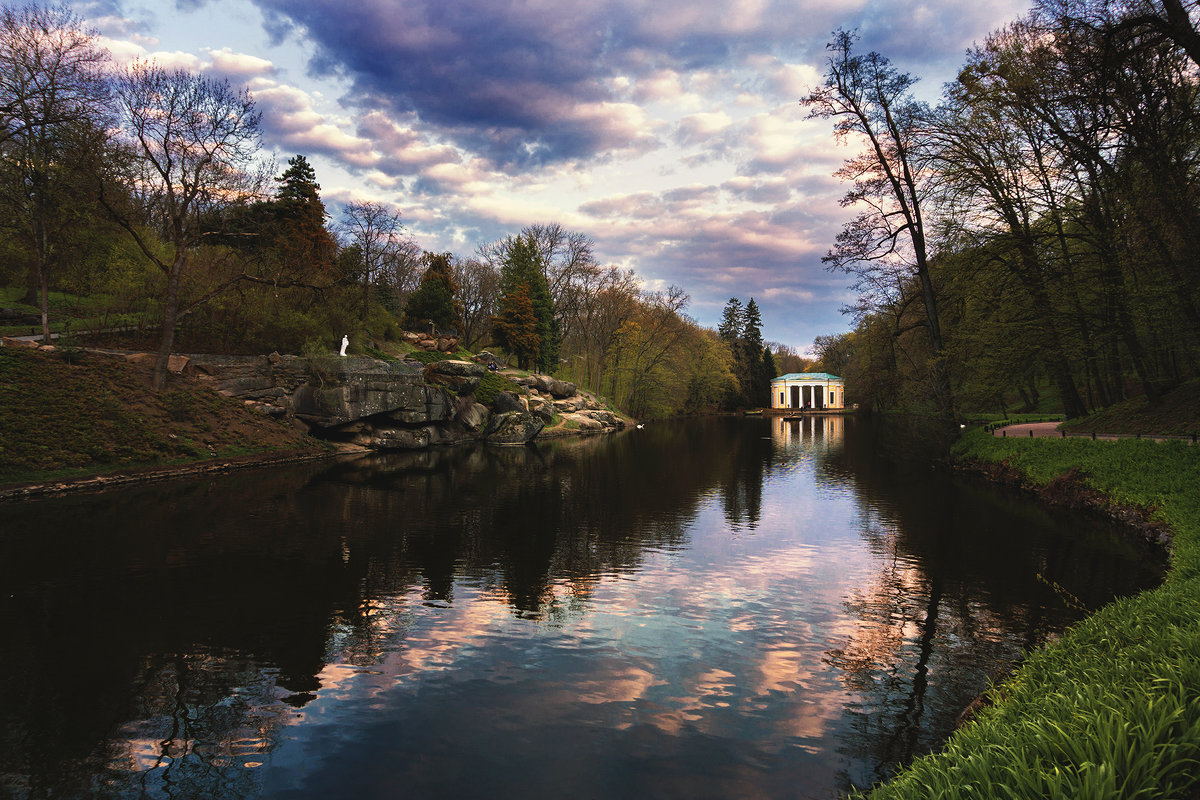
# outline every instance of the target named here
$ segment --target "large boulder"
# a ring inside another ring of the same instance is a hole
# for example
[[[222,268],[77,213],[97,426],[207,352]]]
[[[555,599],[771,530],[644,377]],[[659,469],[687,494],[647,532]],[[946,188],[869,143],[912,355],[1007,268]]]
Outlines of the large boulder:
[[[553,403],[541,397],[530,397],[528,400],[529,412],[541,419],[544,423],[549,424],[553,421],[555,411]]]
[[[577,393],[577,388],[575,384],[568,382],[555,379],[545,375],[537,375],[533,377],[533,386],[541,392],[548,394],[557,399],[561,399],[571,397]]]
[[[517,411],[523,412],[528,410],[517,394],[510,392],[499,392],[491,404],[492,411],[498,414],[503,413]]]
[[[601,432],[605,427],[602,422],[582,413],[568,413],[563,415],[564,422],[570,428],[574,428],[578,430],[592,432]]]
[[[456,419],[464,428],[472,433],[478,433],[484,429],[490,419],[491,413],[487,407],[478,403],[471,403],[462,409],[458,414]]]
[[[574,413],[586,407],[587,403],[585,399],[579,395],[575,395],[567,398],[554,401],[554,406],[557,411],[561,413]]]
[[[444,360],[431,363],[425,369],[425,381],[430,384],[444,386],[452,390],[459,395],[467,395],[473,393],[486,373],[486,366],[462,360]]]
[[[489,444],[509,444],[514,445],[525,444],[532,440],[539,434],[545,425],[542,421],[526,411],[510,411],[493,415],[485,430],[484,437]]]
[[[401,408],[388,412],[386,416],[390,419],[408,424],[418,424],[445,421],[453,416],[453,397],[446,388],[423,385],[412,387],[409,391],[406,402]]]
[[[385,362],[368,359],[346,358],[322,364],[311,381],[297,388],[292,397],[292,404],[297,415],[322,427],[332,427],[379,414],[399,412],[405,422],[423,422],[435,418],[445,419],[449,411],[444,389],[425,386],[421,372],[422,365],[412,362]]]
[[[586,417],[594,420],[598,422],[606,428],[616,428],[623,427],[623,423],[612,413],[606,410],[585,409],[578,412],[577,416]]]

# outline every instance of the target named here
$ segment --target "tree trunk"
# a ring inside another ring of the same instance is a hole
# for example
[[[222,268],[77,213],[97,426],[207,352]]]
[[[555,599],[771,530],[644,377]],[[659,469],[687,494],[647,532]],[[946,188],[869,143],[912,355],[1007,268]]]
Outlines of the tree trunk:
[[[44,267],[39,269],[40,312],[43,342],[46,344],[52,344],[52,339],[49,326],[48,315],[49,300],[48,299],[48,271]]]
[[[172,264],[169,272],[166,292],[163,299],[163,317],[161,338],[153,375],[153,382],[155,390],[161,390],[165,388],[167,381],[169,357],[172,351],[178,314],[179,292],[184,265],[184,261],[181,257]]]

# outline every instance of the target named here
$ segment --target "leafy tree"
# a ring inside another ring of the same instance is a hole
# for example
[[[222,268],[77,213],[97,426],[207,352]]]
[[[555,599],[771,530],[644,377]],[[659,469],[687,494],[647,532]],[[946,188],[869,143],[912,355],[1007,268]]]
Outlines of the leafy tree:
[[[824,83],[801,102],[809,108],[809,118],[835,119],[834,133],[841,139],[855,136],[865,140],[866,150],[848,161],[837,175],[854,183],[842,201],[843,206],[866,206],[856,219],[846,225],[824,260],[832,267],[856,275],[861,301],[860,316],[875,308],[902,300],[898,293],[917,291],[925,314],[911,324],[927,330],[932,354],[932,370],[938,407],[946,414],[953,410],[951,392],[943,361],[945,348],[938,309],[937,293],[930,270],[924,204],[928,188],[919,159],[919,139],[926,108],[912,97],[911,88],[916,80],[907,73],[900,73],[880,53],[853,54],[856,34],[839,29],[830,44]]]
[[[404,310],[404,326],[415,329],[430,323],[440,329],[447,329],[456,326],[461,316],[461,310],[455,298],[457,288],[452,273],[452,257],[450,253],[435,254],[427,252],[423,257],[426,268],[418,288],[409,298]]]
[[[636,415],[657,404],[656,396],[663,395],[660,387],[679,373],[679,360],[695,357],[685,349],[692,323],[682,315],[690,297],[680,288],[672,285],[667,292],[651,294],[636,305],[631,316],[623,322],[615,334],[611,348],[614,352],[613,368],[610,372],[613,394],[622,397],[622,406]]]
[[[500,270],[519,240],[532,243],[540,258],[555,318],[555,337],[560,343],[574,334],[575,327],[581,323],[580,316],[585,299],[600,279],[603,271],[595,260],[593,240],[583,233],[567,231],[558,223],[541,223],[525,226],[519,234],[480,247],[478,253],[480,260]]]
[[[822,335],[815,338],[813,345],[813,351],[817,359],[817,365],[821,371],[836,375],[843,376],[853,356],[853,334],[848,333],[839,335]]]

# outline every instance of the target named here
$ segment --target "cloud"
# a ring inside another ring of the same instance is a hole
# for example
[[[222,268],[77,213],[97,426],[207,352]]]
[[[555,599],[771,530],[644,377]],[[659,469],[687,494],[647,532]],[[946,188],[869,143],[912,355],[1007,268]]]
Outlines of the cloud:
[[[286,151],[322,154],[354,167],[363,168],[374,166],[379,159],[370,141],[346,132],[344,126],[317,111],[312,97],[304,90],[268,79],[261,78],[251,83],[250,88],[257,105],[263,112],[263,129],[269,143]]]
[[[732,119],[726,112],[719,111],[693,114],[685,118],[680,122],[675,135],[676,141],[680,144],[685,145],[703,141],[728,129],[733,123]]]
[[[237,53],[226,47],[219,50],[207,50],[210,64],[210,69],[228,77],[232,80],[245,80],[249,78],[273,74],[276,70],[271,61],[255,56],[243,53]]]
[[[412,113],[447,139],[513,169],[564,161],[600,158],[624,150],[642,152],[653,143],[626,104],[679,103],[689,111],[718,115],[723,112],[696,103],[717,88],[727,92],[743,54],[810,49],[808,31],[831,29],[842,8],[832,3],[796,3],[791,0],[737,0],[732,4],[706,4],[685,0],[604,0],[589,2],[500,4],[490,0],[360,0],[351,14],[336,0],[256,0],[274,34],[286,30],[316,46],[310,69],[346,79],[352,87],[345,100],[353,105],[398,114]],[[808,76],[801,62],[776,60],[767,79],[788,91]],[[699,116],[681,129],[681,136],[695,135],[692,127],[713,122]]]

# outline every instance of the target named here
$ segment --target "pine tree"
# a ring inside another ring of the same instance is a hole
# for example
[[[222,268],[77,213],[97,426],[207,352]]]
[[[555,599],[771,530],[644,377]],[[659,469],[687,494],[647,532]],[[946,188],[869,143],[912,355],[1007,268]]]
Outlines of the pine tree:
[[[743,312],[743,324],[741,336],[749,345],[753,356],[757,359],[763,346],[761,327],[762,323],[760,311],[754,298],[750,298]]]
[[[721,321],[718,326],[718,334],[723,341],[731,344],[742,335],[745,326],[744,313],[740,299],[733,297],[728,302],[723,311]]]
[[[769,384],[774,375],[765,375],[765,354],[770,355],[764,346],[761,329],[761,314],[754,298],[750,298],[744,310],[744,325],[741,339],[744,359],[745,393],[748,404],[752,406],[763,406],[769,399]]]

